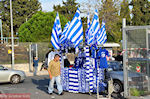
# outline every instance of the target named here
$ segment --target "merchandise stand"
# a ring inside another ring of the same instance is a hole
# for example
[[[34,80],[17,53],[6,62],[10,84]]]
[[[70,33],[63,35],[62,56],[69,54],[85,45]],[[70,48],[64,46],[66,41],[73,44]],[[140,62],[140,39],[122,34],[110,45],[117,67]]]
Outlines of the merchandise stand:
[[[63,74],[61,75],[62,77],[62,82],[63,80],[62,84],[67,84],[65,85],[67,86],[63,85],[63,89],[66,91],[72,92],[75,93],[80,93],[78,92],[83,93],[87,93],[87,91],[88,89],[88,92],[91,96],[94,91],[93,91],[89,89],[94,89],[95,87],[89,85],[95,84],[90,82],[91,81],[90,76],[93,75],[91,76],[96,77],[95,81],[93,78],[93,82],[97,82],[95,83],[96,89],[97,90],[95,90],[97,94],[97,99],[99,99],[99,92],[103,91],[105,90],[99,90],[100,86],[99,85],[100,83],[101,85],[101,87],[105,88],[105,86],[103,86],[102,83],[105,83],[100,79],[99,74],[100,76],[100,72],[99,70],[100,70],[99,66],[97,66],[96,75],[94,74],[90,74],[93,72],[90,72],[90,68],[89,64],[90,60],[89,57],[90,59],[89,50],[89,46],[85,46],[86,50],[85,49],[86,57],[86,64],[85,62],[86,70],[85,68],[86,77],[83,77],[87,80],[83,82],[88,82],[88,84],[86,83],[84,84],[88,85],[88,86],[87,90],[86,90],[83,92],[79,90],[75,90],[71,91],[68,89],[71,88],[69,84],[71,84],[68,82],[70,81],[69,78],[68,74],[69,75],[70,75],[69,72],[73,72],[71,73],[75,72],[71,70],[77,70],[78,74],[80,71],[81,70],[81,75],[83,70],[84,71],[85,70],[80,69],[72,68],[68,69],[70,68],[63,68],[62,70]],[[82,83],[81,85],[79,84],[81,83],[78,82],[74,83],[75,85],[82,86]],[[68,71],[67,74],[64,74],[65,71]],[[104,76],[105,75],[101,75],[103,78]],[[82,79],[83,80],[82,78],[78,78],[78,79]],[[67,77],[65,76],[63,75],[67,75],[67,76]],[[80,88],[79,88],[79,89],[83,90]]]

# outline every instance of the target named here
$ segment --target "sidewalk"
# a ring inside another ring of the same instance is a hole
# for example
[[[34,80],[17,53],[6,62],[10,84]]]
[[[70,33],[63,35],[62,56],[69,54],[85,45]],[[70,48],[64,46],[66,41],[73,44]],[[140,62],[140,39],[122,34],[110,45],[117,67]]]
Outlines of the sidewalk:
[[[37,71],[37,76],[46,75],[48,75],[48,71],[47,70],[43,70],[41,71]],[[27,71],[25,72],[26,76],[33,76],[33,73],[35,72],[31,72]]]
[[[27,63],[24,63],[20,64],[15,64],[14,69],[17,70],[21,70],[25,72],[26,74],[26,76],[33,76],[33,66],[31,66],[31,68],[32,72],[29,72],[29,64]],[[40,70],[42,63],[39,63],[37,74],[38,76],[43,75],[48,75],[48,74],[47,70],[44,70],[44,68],[41,72]],[[11,64],[1,64],[7,68],[11,69]]]

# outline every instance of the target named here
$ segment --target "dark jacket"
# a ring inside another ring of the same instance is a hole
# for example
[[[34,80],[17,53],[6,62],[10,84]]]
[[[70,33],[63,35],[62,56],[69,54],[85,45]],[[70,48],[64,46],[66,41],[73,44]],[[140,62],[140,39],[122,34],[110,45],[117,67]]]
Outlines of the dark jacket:
[[[35,60],[33,60],[33,65],[34,67],[38,67],[39,58],[38,60],[33,59]]]

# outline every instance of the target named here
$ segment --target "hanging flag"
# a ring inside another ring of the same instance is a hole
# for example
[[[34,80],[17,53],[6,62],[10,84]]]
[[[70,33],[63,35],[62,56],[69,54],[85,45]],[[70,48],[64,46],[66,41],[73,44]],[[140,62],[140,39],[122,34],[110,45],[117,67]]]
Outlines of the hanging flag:
[[[83,30],[82,21],[80,15],[80,11],[78,8],[71,22],[67,32],[67,37],[70,41],[71,39],[71,43],[72,41],[73,43],[75,46],[75,47],[79,46],[79,45],[83,40]]]
[[[87,21],[87,28],[91,27],[90,26],[90,16],[88,12]]]
[[[62,29],[61,31],[61,26],[59,18],[59,14],[57,13],[54,23],[54,25],[52,31],[51,38],[51,42],[52,44],[55,49],[59,49],[60,48],[59,45],[59,36],[61,35]]]
[[[90,17],[88,12],[87,21],[87,28],[85,34],[85,43],[87,46],[88,42],[88,32],[90,25]]]
[[[61,44],[64,43],[67,37],[67,35],[66,34],[70,24],[70,20],[65,26],[61,36],[59,41]]]
[[[97,44],[100,45],[104,44],[107,40],[107,36],[105,26],[105,22],[103,20],[102,23],[101,29],[98,35],[97,36]]]
[[[95,14],[91,25],[90,25],[88,33],[88,39],[89,37],[88,42],[89,45],[96,43],[96,38],[97,34],[100,30],[100,27],[98,15],[98,11],[96,10],[95,9]]]

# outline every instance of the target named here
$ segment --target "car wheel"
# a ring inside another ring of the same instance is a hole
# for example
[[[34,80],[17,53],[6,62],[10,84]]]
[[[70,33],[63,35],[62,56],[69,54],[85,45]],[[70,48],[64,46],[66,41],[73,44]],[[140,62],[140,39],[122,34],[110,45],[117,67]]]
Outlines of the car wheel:
[[[11,78],[10,82],[13,84],[16,84],[20,82],[20,76],[18,75],[13,75]]]
[[[123,86],[121,82],[117,80],[115,80],[113,81],[114,91],[116,93],[121,93],[123,90]]]

